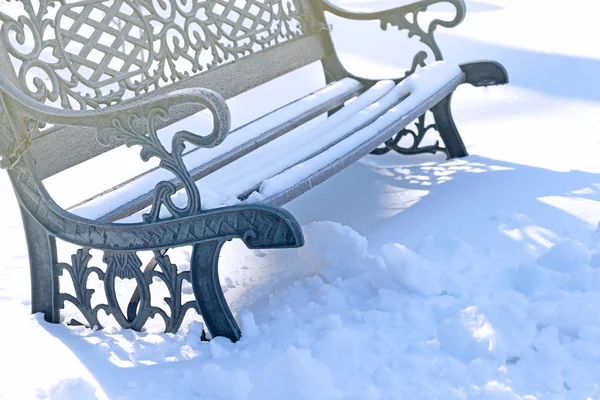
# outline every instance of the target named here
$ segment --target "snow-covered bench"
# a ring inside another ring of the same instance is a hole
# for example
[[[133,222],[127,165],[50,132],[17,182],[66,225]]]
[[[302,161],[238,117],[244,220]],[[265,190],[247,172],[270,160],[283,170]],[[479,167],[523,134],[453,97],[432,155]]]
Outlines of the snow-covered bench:
[[[189,1],[111,0],[60,1],[54,0],[18,0],[0,14],[0,154],[21,206],[30,258],[33,312],[43,312],[47,321],[59,322],[59,312],[68,301],[78,308],[89,326],[102,327],[97,315],[101,310],[113,316],[121,326],[141,330],[151,317],[162,316],[166,331],[176,332],[189,308],[200,312],[211,335],[237,340],[242,335],[222,294],[217,267],[220,248],[228,240],[239,238],[252,249],[298,247],[304,245],[301,229],[294,217],[280,207],[369,153],[393,150],[407,154],[442,151],[452,158],[468,155],[451,117],[450,100],[453,92],[462,82],[482,86],[507,83],[506,70],[496,62],[478,62],[460,66],[444,63],[432,33],[438,26],[455,27],[466,16],[463,0],[426,0],[383,12],[353,13],[320,0],[193,0]],[[411,70],[398,79],[377,81],[349,74],[338,60],[325,18],[326,12],[348,19],[380,21],[382,27],[394,26],[420,39],[426,50],[415,55]],[[52,200],[42,181],[123,144],[140,146],[142,160],[159,159],[158,167],[67,210]],[[225,100],[316,61],[322,61],[328,86],[231,131],[230,113]],[[138,290],[125,313],[120,307],[115,287],[116,278],[135,279]],[[455,7],[451,20],[435,19],[423,28],[418,17],[434,3],[447,3]],[[193,246],[189,271],[179,271],[165,253],[170,247]],[[168,312],[151,303],[151,285],[156,277],[169,289]],[[425,126],[423,115],[430,109],[445,148],[436,143],[421,147],[424,135],[433,126]],[[211,113],[212,132],[202,135],[184,119],[199,112]],[[67,264],[57,262],[56,239],[81,247]],[[102,283],[106,302],[93,304],[87,278],[94,273]],[[70,293],[61,292],[59,278],[67,269],[74,286]],[[90,266],[90,249],[102,251],[104,267]],[[191,282],[195,300],[183,302],[181,290],[184,281]],[[154,260],[143,270],[138,251],[154,251]],[[401,147],[400,138],[413,134],[413,145]],[[177,132],[158,135],[157,130],[175,127]],[[314,124],[314,119],[326,112],[330,117]],[[417,129],[404,129],[417,119]]]

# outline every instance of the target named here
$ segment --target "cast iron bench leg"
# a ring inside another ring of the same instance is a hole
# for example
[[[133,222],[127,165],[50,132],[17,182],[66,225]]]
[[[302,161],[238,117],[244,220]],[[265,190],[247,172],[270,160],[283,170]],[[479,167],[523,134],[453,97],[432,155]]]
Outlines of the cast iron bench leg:
[[[239,341],[241,335],[241,331],[234,318],[225,299],[219,279],[218,266],[219,253],[225,241],[223,240],[215,240],[194,245],[190,262],[191,280],[194,295],[206,326],[212,337],[222,336],[228,338],[233,342]]]
[[[451,109],[451,104],[452,94],[450,94],[431,109],[434,116],[436,125],[439,133],[448,151],[450,158],[464,157],[468,155],[466,148],[453,120]],[[504,84],[508,83],[508,75],[506,70],[501,64],[491,61],[481,61],[460,65],[466,76],[466,82],[478,87]]]
[[[218,272],[218,257],[224,241],[216,240],[195,245],[190,262],[191,282],[196,300],[205,324],[212,337],[224,336],[235,342],[241,337],[241,332],[228,306],[221,288]],[[136,288],[127,308],[127,319],[132,322],[136,317],[140,298],[140,290]],[[145,267],[144,273],[153,270],[157,265],[155,256]],[[162,249],[159,254],[165,255],[168,249]]]
[[[465,145],[455,124],[451,112],[451,102],[452,94],[450,94],[432,108],[431,111],[432,111],[438,132],[443,141],[448,153],[449,158],[453,158],[466,157],[468,154]]]
[[[46,321],[52,323],[59,323],[58,286],[58,277],[54,271],[54,267],[57,261],[57,255],[55,238],[48,233],[35,219],[31,217],[25,209],[21,209],[23,223],[26,236],[30,266],[31,282],[31,305],[32,313],[42,312]]]

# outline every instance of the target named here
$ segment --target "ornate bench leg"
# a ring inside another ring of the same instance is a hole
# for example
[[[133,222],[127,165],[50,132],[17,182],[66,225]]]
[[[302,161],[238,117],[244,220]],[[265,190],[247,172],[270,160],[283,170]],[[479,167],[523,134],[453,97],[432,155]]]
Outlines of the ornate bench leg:
[[[455,124],[451,112],[451,102],[452,94],[450,94],[432,108],[431,110],[434,116],[437,129],[442,139],[447,150],[448,156],[450,158],[464,157],[468,155],[466,148]]]
[[[228,306],[220,285],[218,270],[218,257],[224,241],[217,240],[194,245],[190,266],[191,281],[195,298],[204,321],[212,337],[224,336],[235,342],[241,337],[241,332]],[[127,315],[128,320],[133,321],[137,315],[137,310],[140,300],[140,292],[137,288],[128,304]],[[154,270],[157,264],[155,257],[145,266],[144,273]],[[164,249],[160,251],[163,256],[168,250]]]
[[[223,336],[228,338],[234,342],[238,341],[241,336],[241,331],[236,322],[230,310],[223,293],[219,279],[218,268],[218,260],[220,251],[225,241],[223,240],[214,240],[194,245],[192,256],[190,262],[191,280],[193,291],[195,297],[203,319],[212,337]]]
[[[433,112],[438,131],[446,147],[450,158],[460,157],[464,157],[468,155],[467,151],[453,120],[451,112],[451,102],[452,94],[450,94],[430,110]],[[492,61],[480,61],[460,65],[466,76],[465,82],[477,87],[499,85],[508,83],[508,74],[506,70],[500,63]]]
[[[450,158],[463,157],[468,155],[466,148],[452,118],[451,109],[451,102],[452,94],[450,94],[439,103],[431,109],[435,119],[437,129],[446,147]],[[506,69],[499,63],[492,61],[482,61],[460,65],[466,76],[465,82],[477,87],[497,85],[508,83],[508,75]]]
[[[46,321],[52,323],[59,323],[58,287],[58,277],[54,271],[54,267],[57,261],[55,238],[50,235],[39,223],[28,214],[25,210],[21,209],[24,228],[26,236],[30,264],[31,282],[31,290],[32,288],[31,301],[32,313],[42,312]]]

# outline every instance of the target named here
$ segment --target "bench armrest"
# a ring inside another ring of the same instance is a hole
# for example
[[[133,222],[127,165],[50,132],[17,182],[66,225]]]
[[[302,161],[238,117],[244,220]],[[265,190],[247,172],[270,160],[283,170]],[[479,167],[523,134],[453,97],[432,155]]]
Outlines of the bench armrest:
[[[88,111],[62,110],[41,104],[27,97],[5,77],[0,74],[0,112],[10,113],[13,130],[18,127],[19,116],[47,123],[97,128],[101,140],[125,140],[128,145],[137,144],[142,146],[141,157],[145,159],[154,156],[160,158],[162,167],[182,176],[188,196],[188,205],[182,208],[175,206],[169,197],[175,192],[168,182],[161,182],[156,186],[154,202],[150,214],[145,215],[143,223],[125,224],[99,222],[80,217],[64,210],[52,200],[35,173],[30,156],[25,153],[7,168],[20,204],[44,230],[53,236],[85,248],[92,248],[110,252],[155,250],[217,240],[242,239],[249,248],[297,247],[303,243],[300,227],[288,211],[263,205],[246,205],[242,207],[228,207],[207,211],[201,210],[198,189],[181,160],[181,155],[185,141],[204,147],[214,146],[222,141],[230,130],[230,114],[224,99],[215,92],[204,89],[188,89],[175,92],[168,97],[151,97],[124,105],[117,105],[107,109]],[[174,135],[171,151],[167,151],[159,142],[155,132],[156,118],[168,118],[168,109],[183,103],[194,103],[210,108],[214,117],[214,130],[210,135],[202,137],[183,131]],[[164,219],[159,217],[159,208],[164,205],[172,216]],[[6,135],[12,131],[5,129],[0,134]]]
[[[30,98],[22,92],[4,76],[0,75],[0,94],[13,115],[18,114],[15,119],[25,117],[36,122],[64,125],[90,127],[96,129],[96,135],[99,142],[108,145],[114,141],[122,142],[128,146],[141,145],[140,157],[145,161],[155,157],[160,160],[160,167],[169,171],[182,181],[188,200],[187,205],[180,207],[174,204],[171,197],[177,191],[175,185],[168,181],[159,182],[156,186],[152,207],[149,214],[144,214],[144,222],[149,223],[158,221],[163,207],[175,218],[190,216],[201,212],[201,202],[199,190],[184,163],[182,156],[187,142],[199,147],[209,148],[217,145],[225,139],[230,129],[230,112],[224,99],[216,92],[201,88],[193,88],[175,91],[166,96],[153,96],[104,109],[87,111],[59,109],[42,104]],[[173,136],[170,150],[166,149],[158,138],[157,131],[161,120],[168,121],[171,109],[190,105],[196,108],[203,106],[209,109],[213,116],[213,132],[206,136],[199,136],[189,131],[179,131]],[[0,149],[4,167],[11,168],[21,159],[21,153],[14,157],[6,156],[11,153],[10,149]],[[29,137],[17,139],[17,142],[28,142]],[[16,131],[20,131],[16,125]]]
[[[443,60],[441,51],[434,37],[434,32],[438,26],[447,28],[451,28],[460,24],[463,20],[466,14],[466,7],[463,0],[426,0],[418,1],[402,6],[387,10],[374,12],[358,12],[343,9],[333,4],[328,0],[321,0],[322,4],[323,10],[331,13],[339,17],[352,20],[360,20],[379,21],[382,29],[386,31],[388,26],[394,26],[401,30],[407,30],[409,37],[418,36],[421,42],[431,49],[436,61]],[[421,12],[425,12],[429,6],[440,3],[449,3],[457,10],[453,19],[449,20],[433,19],[426,28],[419,25],[418,16]],[[424,52],[421,52],[415,56],[413,63],[413,69],[409,73],[414,71],[417,65],[424,65],[424,61],[428,55]]]

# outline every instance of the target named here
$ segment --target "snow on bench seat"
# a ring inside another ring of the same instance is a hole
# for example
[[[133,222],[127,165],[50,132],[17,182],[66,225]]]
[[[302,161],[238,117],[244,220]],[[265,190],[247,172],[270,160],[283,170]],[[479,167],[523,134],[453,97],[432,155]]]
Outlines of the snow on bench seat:
[[[247,123],[232,131],[220,145],[212,148],[196,148],[184,153],[183,161],[195,180],[204,176],[220,164],[278,137],[299,125],[347,101],[364,90],[363,85],[355,79],[345,78],[265,115],[257,120]],[[76,210],[81,215],[93,219],[101,219],[109,221],[119,219],[119,214],[129,214],[127,208],[128,203],[147,202],[151,200],[154,187],[160,181],[173,179],[173,175],[165,169],[156,167],[130,179],[123,184],[102,195],[102,202],[95,199],[81,202],[81,205],[67,205],[69,211]],[[209,113],[205,109],[206,119],[187,118],[166,128],[167,132],[159,132],[163,145],[170,146],[172,136],[179,130],[185,130],[201,134],[209,134],[211,130]],[[118,205],[122,205],[116,213],[115,210]]]
[[[219,160],[252,143],[269,131],[289,119],[307,112],[301,107],[302,101],[295,102],[249,124],[232,133],[222,144],[212,149],[203,149],[186,155],[186,165],[202,177],[197,182],[202,198],[203,210],[239,203],[241,198],[248,202],[262,201],[271,204],[283,204],[321,182],[371,151],[452,92],[465,79],[459,66],[438,62],[422,69],[397,85],[392,81],[380,81],[350,102],[336,113],[317,125],[302,125],[272,140],[225,165],[219,165]],[[109,193],[69,210],[83,217],[97,219],[128,208],[142,196],[151,197],[151,190],[158,181],[171,178],[160,169],[149,173]],[[347,78],[324,89],[329,91],[329,95],[323,95],[323,100],[357,90],[360,85],[357,81]],[[185,192],[179,191],[174,197],[174,202],[182,206],[187,200]],[[120,221],[134,222],[142,220],[140,211]],[[202,170],[209,170],[210,174],[203,176]]]

